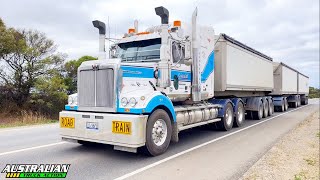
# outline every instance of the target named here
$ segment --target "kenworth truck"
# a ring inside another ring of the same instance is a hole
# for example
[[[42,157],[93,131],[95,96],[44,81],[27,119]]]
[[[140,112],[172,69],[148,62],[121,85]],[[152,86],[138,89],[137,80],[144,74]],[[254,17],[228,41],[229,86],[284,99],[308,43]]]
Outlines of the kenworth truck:
[[[99,29],[99,60],[83,62],[78,69],[78,89],[77,94],[70,95],[64,111],[60,112],[60,133],[63,140],[79,142],[81,144],[88,144],[93,142],[113,145],[116,150],[137,152],[138,148],[150,155],[154,156],[164,153],[171,142],[179,142],[179,132],[187,129],[206,124],[227,131],[234,127],[242,126],[246,117],[260,120],[273,114],[274,110],[285,111],[289,105],[293,107],[308,103],[308,77],[282,63],[273,62],[272,58],[224,34],[215,35],[214,28],[207,26],[201,26],[197,24],[197,9],[192,13],[191,28],[180,21],[174,21],[173,25],[169,25],[169,11],[162,6],[155,8],[155,12],[161,19],[161,25],[152,27],[142,32],[138,32],[138,24],[136,20],[133,27],[124,36],[111,46],[108,59],[105,52],[105,23],[98,21],[93,21],[93,26]]]

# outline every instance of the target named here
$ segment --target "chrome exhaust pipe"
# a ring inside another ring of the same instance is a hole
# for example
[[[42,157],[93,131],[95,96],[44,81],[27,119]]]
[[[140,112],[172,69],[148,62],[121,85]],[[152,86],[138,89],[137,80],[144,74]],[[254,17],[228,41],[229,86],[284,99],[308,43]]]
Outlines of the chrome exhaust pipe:
[[[94,20],[96,21],[92,21],[94,27],[98,28],[99,30],[99,55],[98,59],[101,60],[106,59],[105,47],[106,29],[105,23],[101,22],[102,21]]]

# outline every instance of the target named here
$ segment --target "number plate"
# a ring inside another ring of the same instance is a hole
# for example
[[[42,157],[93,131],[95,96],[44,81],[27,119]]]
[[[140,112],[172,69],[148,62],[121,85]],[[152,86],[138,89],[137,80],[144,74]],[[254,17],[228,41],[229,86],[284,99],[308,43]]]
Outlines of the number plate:
[[[86,127],[87,129],[91,129],[98,130],[98,122],[86,122]]]
[[[60,120],[60,127],[65,128],[74,128],[75,126],[75,118],[73,117],[61,117]]]
[[[112,121],[112,131],[113,133],[126,134],[130,135],[131,133],[131,122],[117,121]]]

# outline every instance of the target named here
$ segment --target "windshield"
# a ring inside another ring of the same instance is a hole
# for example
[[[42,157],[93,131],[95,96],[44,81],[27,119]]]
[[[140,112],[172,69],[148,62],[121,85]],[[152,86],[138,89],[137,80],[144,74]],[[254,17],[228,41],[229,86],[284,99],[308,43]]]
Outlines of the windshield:
[[[138,62],[160,60],[160,52],[161,40],[162,39],[158,38],[157,39],[153,39],[138,41],[123,43],[118,44],[117,46],[116,53],[116,57],[121,58],[122,61],[129,62],[135,62],[140,61]]]

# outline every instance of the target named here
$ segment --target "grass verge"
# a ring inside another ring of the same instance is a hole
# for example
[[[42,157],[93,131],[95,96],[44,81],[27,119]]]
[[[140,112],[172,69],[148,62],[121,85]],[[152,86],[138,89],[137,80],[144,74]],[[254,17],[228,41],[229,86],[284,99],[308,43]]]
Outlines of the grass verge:
[[[4,128],[15,127],[33,125],[44,124],[57,123],[58,121],[59,120],[50,119],[38,113],[30,111],[22,111],[21,115],[19,116],[14,116],[16,117],[5,115],[0,115],[0,128]]]

